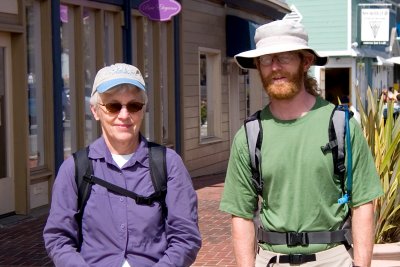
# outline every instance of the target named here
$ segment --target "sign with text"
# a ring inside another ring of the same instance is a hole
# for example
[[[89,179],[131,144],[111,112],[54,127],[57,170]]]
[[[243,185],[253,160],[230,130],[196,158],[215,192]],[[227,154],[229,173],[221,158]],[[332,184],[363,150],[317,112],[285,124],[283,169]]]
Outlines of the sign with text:
[[[153,20],[162,21],[166,21],[170,20],[173,16],[177,15],[181,10],[181,6],[177,1],[173,0],[146,0],[139,5],[139,11],[144,15],[150,19]]]
[[[387,45],[389,38],[389,9],[385,8],[365,8],[361,10],[361,40],[362,44],[383,45]]]

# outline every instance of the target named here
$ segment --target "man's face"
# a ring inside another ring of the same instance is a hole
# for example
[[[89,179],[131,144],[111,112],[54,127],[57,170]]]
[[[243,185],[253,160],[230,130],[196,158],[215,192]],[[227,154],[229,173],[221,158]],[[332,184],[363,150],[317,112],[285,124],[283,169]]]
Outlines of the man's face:
[[[275,99],[283,100],[284,99],[290,99],[297,95],[303,87],[304,75],[305,68],[298,52],[284,52],[286,53],[281,53],[262,56],[259,59],[259,70],[264,88],[269,96]]]
[[[113,89],[108,92],[99,95],[99,102],[96,106],[92,106],[92,111],[95,119],[100,121],[104,138],[110,143],[119,143],[124,144],[138,140],[141,124],[142,123],[145,111],[145,106],[138,110],[144,102],[143,96],[139,88],[122,85],[120,88]],[[112,106],[106,106],[110,104]]]

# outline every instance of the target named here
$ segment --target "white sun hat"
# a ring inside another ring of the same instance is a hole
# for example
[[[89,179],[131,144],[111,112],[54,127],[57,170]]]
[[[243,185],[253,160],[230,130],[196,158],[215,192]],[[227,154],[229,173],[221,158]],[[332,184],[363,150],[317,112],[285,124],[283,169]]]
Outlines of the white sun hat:
[[[104,67],[98,71],[94,80],[91,96],[97,92],[101,94],[107,91],[116,86],[123,84],[130,84],[135,86],[145,91],[145,83],[140,71],[135,66],[123,63],[116,63],[116,64]]]
[[[234,57],[237,63],[240,67],[245,69],[252,68],[256,68],[254,59],[263,55],[300,50],[307,50],[315,55],[314,65],[324,66],[327,62],[327,57],[322,57],[316,52],[308,46],[308,35],[305,30],[303,25],[301,23],[290,20],[278,20],[260,26],[256,29],[254,39],[256,45],[256,49],[243,52],[238,54]]]

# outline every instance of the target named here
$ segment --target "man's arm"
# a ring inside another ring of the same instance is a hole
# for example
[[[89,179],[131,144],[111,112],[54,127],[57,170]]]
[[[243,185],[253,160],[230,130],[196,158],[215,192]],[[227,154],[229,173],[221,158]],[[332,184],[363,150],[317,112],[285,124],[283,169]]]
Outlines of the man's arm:
[[[234,216],[232,216],[232,238],[235,256],[236,262],[237,267],[246,267],[255,266],[255,231],[254,224],[252,220],[242,218]]]
[[[371,263],[372,254],[374,242],[374,212],[373,205],[372,201],[357,207],[353,208],[352,213],[352,233],[353,241],[354,263],[355,266],[369,267]]]

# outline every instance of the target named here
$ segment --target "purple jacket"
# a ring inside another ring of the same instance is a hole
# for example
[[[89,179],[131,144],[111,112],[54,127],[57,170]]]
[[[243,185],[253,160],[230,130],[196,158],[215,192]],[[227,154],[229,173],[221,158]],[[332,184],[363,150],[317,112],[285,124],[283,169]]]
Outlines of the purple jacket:
[[[132,267],[161,266],[189,266],[194,262],[201,245],[201,239],[198,226],[197,198],[190,176],[179,155],[171,149],[167,149],[166,157],[168,178],[167,185],[167,193],[165,201],[168,211],[167,220],[163,218],[160,205],[156,203],[151,206],[137,205],[133,199],[108,192],[106,188],[93,184],[90,197],[85,208],[82,223],[83,242],[80,254],[76,250],[78,226],[74,216],[77,211],[77,188],[74,175],[75,170],[73,157],[67,158],[61,166],[54,184],[52,198],[51,208],[44,232],[44,239],[47,252],[57,266],[121,266],[126,258]],[[146,139],[142,137],[138,149],[129,161],[120,169],[113,160],[102,136],[90,145],[89,157],[92,161],[95,176],[144,196],[151,195],[154,191],[150,175],[147,144]]]

